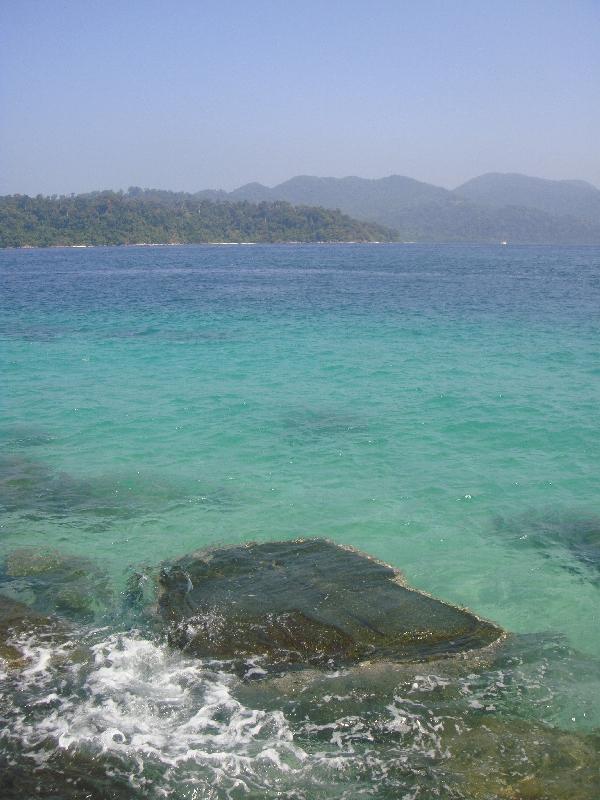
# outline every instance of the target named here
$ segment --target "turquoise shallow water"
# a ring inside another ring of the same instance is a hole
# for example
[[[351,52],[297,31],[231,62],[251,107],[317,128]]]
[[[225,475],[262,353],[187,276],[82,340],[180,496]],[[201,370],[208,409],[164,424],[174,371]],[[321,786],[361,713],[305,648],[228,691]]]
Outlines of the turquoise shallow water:
[[[569,650],[548,702],[525,713],[574,731],[600,726],[599,530],[600,250],[591,248],[325,245],[319,246],[117,248],[0,252],[1,344],[3,367],[0,557],[23,545],[49,547],[95,559],[120,591],[131,571],[206,545],[315,535],[356,546],[400,568],[413,586],[475,611],[517,634],[539,634]]]

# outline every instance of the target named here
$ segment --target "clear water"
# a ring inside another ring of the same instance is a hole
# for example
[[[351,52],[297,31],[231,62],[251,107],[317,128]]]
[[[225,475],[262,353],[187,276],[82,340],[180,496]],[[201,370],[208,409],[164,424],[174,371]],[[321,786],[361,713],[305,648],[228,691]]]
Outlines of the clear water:
[[[93,558],[118,597],[131,573],[207,545],[314,535],[352,544],[400,568],[412,585],[491,619],[515,635],[502,659],[470,679],[422,667],[420,674],[368,679],[374,699],[334,708],[335,689],[304,687],[313,712],[300,713],[285,691],[238,681],[219,666],[185,661],[149,632],[129,631],[109,607],[78,633],[96,655],[73,695],[44,700],[76,680],[71,668],[30,641],[20,644],[42,668],[7,680],[7,717],[22,750],[95,748],[136,764],[138,796],[208,797],[303,796],[478,797],[473,789],[448,788],[448,747],[443,735],[477,711],[523,736],[516,721],[543,722],[582,736],[600,727],[600,559],[599,554],[600,248],[363,245],[299,246],[207,246],[0,251],[2,406],[0,474],[0,558],[25,545]],[[30,600],[26,582],[6,581],[0,591]],[[17,699],[38,697],[40,713],[28,717]]]

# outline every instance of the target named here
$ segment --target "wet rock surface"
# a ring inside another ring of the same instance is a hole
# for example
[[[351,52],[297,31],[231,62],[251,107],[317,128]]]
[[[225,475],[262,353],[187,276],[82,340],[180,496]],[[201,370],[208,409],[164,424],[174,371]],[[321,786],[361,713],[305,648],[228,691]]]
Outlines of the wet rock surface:
[[[271,666],[310,665],[331,668],[373,659],[401,662],[426,661],[476,650],[497,641],[503,634],[502,629],[471,614],[405,586],[397,570],[355,551],[320,539],[262,543],[202,551],[185,557],[161,571],[160,615],[169,625],[169,641],[189,654],[222,659],[246,659],[260,656]]]

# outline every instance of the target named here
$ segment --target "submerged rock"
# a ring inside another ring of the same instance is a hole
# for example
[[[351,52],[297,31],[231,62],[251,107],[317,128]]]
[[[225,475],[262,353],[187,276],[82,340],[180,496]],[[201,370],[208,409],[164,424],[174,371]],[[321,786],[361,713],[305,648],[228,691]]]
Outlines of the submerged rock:
[[[349,436],[364,435],[368,430],[367,420],[359,415],[346,413],[328,407],[299,407],[290,409],[282,416],[281,421],[284,436],[292,442],[308,442],[322,440],[347,440]]]
[[[456,783],[469,800],[570,800],[596,800],[600,786],[600,735],[568,732],[531,722],[479,715],[467,720],[454,735],[444,740],[447,749],[447,779],[449,783]]]
[[[318,539],[243,545],[203,551],[186,556],[160,572],[159,614],[169,625],[169,641],[193,655],[223,659],[263,658],[271,666],[309,665],[334,668],[368,660],[415,662],[446,657],[485,647],[499,639],[504,631],[469,612],[447,604],[406,586],[397,570],[349,548]]]
[[[48,432],[34,426],[19,424],[13,424],[0,428],[0,443],[3,448],[26,448],[47,445],[53,441],[53,436]]]
[[[597,800],[600,783],[600,732],[561,729],[531,717],[540,711],[544,716],[554,692],[547,670],[543,673],[547,683],[540,688],[544,696],[531,703],[531,684],[511,685],[512,680],[523,676],[493,662],[506,647],[482,650],[467,659],[454,658],[423,664],[396,664],[388,662],[363,664],[332,674],[316,670],[291,671],[260,681],[241,681],[234,692],[246,706],[282,710],[292,726],[295,745],[323,754],[334,744],[335,756],[346,763],[346,775],[353,768],[355,780],[374,789],[339,795],[385,798],[443,798],[447,800]]]
[[[61,634],[61,629],[57,621],[45,615],[39,614],[26,605],[3,595],[0,595],[0,658],[11,667],[17,667],[22,666],[24,662],[21,650],[15,646],[15,641],[34,632],[39,639],[53,638]]]
[[[0,576],[0,582],[10,583],[15,589],[29,593],[33,596],[33,606],[38,610],[45,612],[53,612],[70,618],[90,621],[107,610],[112,600],[112,594],[107,576],[102,573],[93,562],[83,557],[61,553],[55,550],[30,547],[14,549],[6,556]]]
[[[63,568],[65,563],[65,557],[56,551],[48,550],[43,550],[36,548],[19,548],[10,552],[5,559],[4,570],[6,575],[11,578],[26,577],[34,577],[45,574],[51,573]]]
[[[0,796],[5,800],[27,800],[31,798],[44,798],[48,800],[131,800],[148,795],[132,785],[126,766],[117,759],[106,754],[95,755],[58,748],[37,758],[25,758],[20,754],[0,753]]]
[[[0,508],[9,512],[23,512],[31,514],[47,513],[61,515],[68,513],[79,505],[84,497],[89,497],[91,487],[83,481],[78,480],[63,472],[55,472],[45,463],[21,454],[0,455]]]
[[[499,534],[511,540],[517,546],[534,548],[542,552],[545,556],[558,560],[563,568],[597,581],[600,574],[600,518],[596,515],[583,515],[575,513],[553,512],[539,515],[532,514],[512,519],[496,519],[496,529]]]
[[[53,469],[51,465],[22,453],[4,455],[0,452],[0,511],[22,514],[31,519],[52,515],[61,518],[77,515],[87,527],[96,532],[104,530],[118,521],[164,508],[165,503],[184,500],[210,510],[229,511],[239,505],[239,500],[229,486],[220,485],[208,478],[200,484],[196,478],[184,480],[148,473],[129,473],[97,475],[86,479]]]

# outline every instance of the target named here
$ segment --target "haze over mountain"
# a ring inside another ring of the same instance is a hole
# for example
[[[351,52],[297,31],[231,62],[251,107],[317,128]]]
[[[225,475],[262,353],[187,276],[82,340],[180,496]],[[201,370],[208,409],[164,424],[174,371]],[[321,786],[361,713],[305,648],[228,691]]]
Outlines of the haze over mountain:
[[[585,181],[553,181],[520,175],[491,173],[472,179],[453,191],[398,175],[377,179],[298,176],[271,188],[254,182],[231,191],[206,190],[191,194],[131,187],[128,193],[98,192],[84,195],[46,198],[17,195],[0,198],[0,246],[20,246],[30,244],[164,242],[241,241],[394,240],[424,242],[520,243],[527,244],[600,244],[600,191]]]
[[[455,193],[476,203],[497,207],[514,205],[536,209],[559,216],[572,216],[597,222],[600,221],[600,192],[594,185],[582,180],[551,180],[512,173],[488,173],[468,181],[456,189]]]
[[[230,192],[210,190],[199,192],[197,196],[215,200],[246,200],[252,202],[284,200],[290,203],[337,209],[358,219],[378,223],[397,230],[400,238],[419,241],[458,241],[489,242],[505,240],[524,243],[564,243],[585,244],[600,243],[600,190],[585,181],[569,180],[556,181],[515,174],[490,173],[473,179],[453,190],[447,189],[403,176],[395,175],[379,179],[366,179],[357,177],[329,178],[298,176],[271,188],[258,183],[249,183]]]

